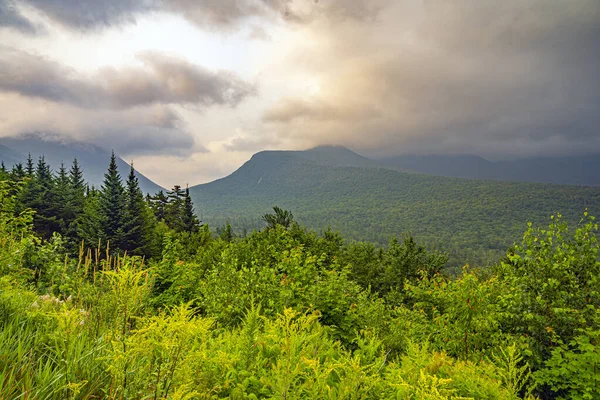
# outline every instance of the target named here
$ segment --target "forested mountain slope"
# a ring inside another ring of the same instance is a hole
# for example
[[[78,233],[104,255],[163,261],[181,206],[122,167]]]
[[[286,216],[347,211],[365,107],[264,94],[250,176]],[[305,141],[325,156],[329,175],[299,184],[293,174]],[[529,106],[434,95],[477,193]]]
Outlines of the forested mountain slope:
[[[42,154],[54,171],[58,170],[62,161],[69,168],[74,158],[77,158],[84,171],[85,180],[99,189],[110,158],[110,151],[98,146],[88,143],[71,140],[66,140],[50,134],[31,133],[15,137],[0,137],[0,158],[5,164],[8,169],[17,162],[25,163],[28,153],[32,156],[35,163]],[[162,188],[140,173],[136,171],[142,191],[146,193],[154,193],[162,189]],[[123,177],[127,176],[129,169],[128,163],[118,157],[117,161],[119,172]]]
[[[275,205],[292,211],[298,220],[312,228],[321,229],[329,226],[352,239],[385,243],[391,235],[409,231],[419,240],[452,253],[456,261],[486,262],[494,258],[519,239],[524,227],[524,221],[540,222],[555,212],[562,212],[568,220],[576,222],[586,207],[594,214],[600,212],[600,188],[475,180],[431,176],[400,172],[384,168],[353,167],[326,165],[333,155],[321,148],[318,155],[312,150],[305,152],[260,152],[227,178],[189,188],[202,221],[218,225],[229,219],[235,230],[250,229],[262,226],[260,217]]]

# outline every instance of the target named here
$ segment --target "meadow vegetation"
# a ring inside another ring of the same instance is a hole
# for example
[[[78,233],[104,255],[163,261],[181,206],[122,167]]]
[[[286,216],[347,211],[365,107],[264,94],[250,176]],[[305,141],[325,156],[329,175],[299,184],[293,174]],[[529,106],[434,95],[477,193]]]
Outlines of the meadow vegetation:
[[[456,277],[445,274],[446,254],[427,250],[409,235],[392,239],[385,248],[362,242],[347,243],[340,234],[328,230],[319,235],[296,223],[292,214],[278,208],[264,218],[265,228],[237,238],[227,226],[218,233],[185,218],[185,193],[179,202],[178,227],[157,219],[151,200],[140,202],[134,183],[122,190],[109,174],[100,194],[86,193],[81,213],[95,216],[100,238],[91,243],[68,232],[87,232],[79,216],[49,219],[33,207],[24,207],[23,194],[40,196],[52,189],[39,186],[39,175],[16,180],[4,171],[0,186],[0,397],[4,399],[313,399],[600,399],[600,266],[597,221],[585,211],[578,225],[569,227],[559,213],[552,216],[545,226],[527,225],[521,244],[509,249],[492,268],[472,268],[466,265]],[[109,192],[124,203],[120,217],[129,223],[110,228]],[[140,206],[147,224],[133,218],[133,204]],[[111,245],[116,237],[124,248]],[[67,195],[74,185],[65,181]],[[57,230],[47,228],[56,222]]]

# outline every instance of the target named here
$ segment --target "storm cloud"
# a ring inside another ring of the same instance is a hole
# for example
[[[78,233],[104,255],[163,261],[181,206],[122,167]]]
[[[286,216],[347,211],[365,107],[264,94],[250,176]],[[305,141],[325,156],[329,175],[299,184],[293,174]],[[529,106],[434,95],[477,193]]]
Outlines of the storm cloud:
[[[175,59],[152,53],[139,55],[144,67],[104,68],[92,77],[85,77],[59,64],[38,56],[15,49],[0,47],[0,90],[18,93],[25,96],[72,104],[83,107],[117,108],[153,104],[193,104],[201,106],[220,105],[235,106],[246,97],[255,93],[255,88],[252,84],[244,82],[233,74],[225,71],[213,72],[179,59]]]
[[[11,33],[11,47],[0,47],[0,101],[14,110],[0,112],[0,128],[13,131],[35,124],[38,131],[45,124],[71,134],[80,130],[94,140],[102,135],[124,149],[152,154],[152,164],[163,152],[177,158],[192,146],[196,163],[208,148],[220,160],[219,171],[226,171],[227,158],[233,163],[262,149],[300,149],[322,144],[345,145],[371,157],[406,153],[472,153],[497,159],[531,155],[600,153],[600,2],[596,0],[510,0],[501,2],[474,0],[456,1],[436,0],[80,0],[0,0],[0,26]],[[77,57],[65,56],[69,42],[107,38],[96,70],[93,62],[79,63]],[[60,44],[40,56],[33,49],[53,40]],[[31,121],[17,114],[29,106]],[[49,27],[46,40],[38,26]],[[120,46],[120,33],[129,46]],[[56,115],[69,115],[74,117],[62,120]]]
[[[235,29],[244,21],[253,18],[268,20],[281,20],[293,23],[307,23],[323,17],[335,20],[353,19],[360,20],[375,17],[381,9],[381,0],[359,0],[355,1],[339,0],[195,0],[20,0],[21,5],[30,7],[38,13],[66,27],[86,31],[119,26],[136,22],[139,17],[149,13],[166,12],[180,15],[196,25],[213,29]],[[0,26],[11,27],[24,31],[35,32],[31,24],[14,4],[15,0],[0,0]]]
[[[597,77],[600,66],[600,3],[594,0],[569,3],[543,0],[539,1],[481,2],[477,1],[453,2],[434,1],[414,2],[390,2],[376,22],[357,22],[335,26],[314,24],[311,35],[327,37],[326,43],[308,57],[295,60],[307,75],[318,75],[323,87],[318,93],[283,97],[263,113],[263,121],[275,126],[281,135],[315,143],[341,143],[378,154],[405,152],[474,152],[479,154],[587,151],[600,151],[600,81]]]
[[[170,155],[185,156],[195,152],[207,152],[203,145],[196,141],[185,121],[175,110],[168,106],[161,105],[141,106],[123,110],[111,109],[98,110],[81,108],[70,105],[53,102],[42,99],[29,99],[16,94],[0,94],[0,135],[5,136],[15,136],[28,132],[51,132],[82,141],[93,143],[106,148],[112,148],[121,154],[132,155]]]

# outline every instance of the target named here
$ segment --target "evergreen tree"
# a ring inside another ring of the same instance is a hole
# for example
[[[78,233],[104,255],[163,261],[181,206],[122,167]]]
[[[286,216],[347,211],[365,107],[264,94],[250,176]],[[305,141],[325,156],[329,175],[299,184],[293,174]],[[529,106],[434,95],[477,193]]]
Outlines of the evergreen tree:
[[[0,168],[0,181],[5,181],[9,179],[10,177],[5,167],[3,162],[2,161]]]
[[[82,239],[78,234],[78,224],[82,223],[80,216],[84,213],[84,208],[86,196],[86,184],[83,178],[83,173],[76,158],[74,160],[66,178],[66,187],[64,197],[63,219],[65,224],[65,233],[69,238],[74,251],[79,246]],[[59,173],[59,181],[62,181],[62,179]]]
[[[62,162],[61,163],[58,174],[55,180],[55,188],[58,213],[58,218],[61,220],[62,224],[60,233],[65,235],[68,227],[72,221],[70,217],[69,200],[69,190],[70,188],[68,176],[66,168]]]
[[[193,203],[190,194],[189,189],[190,188],[186,186],[184,197],[183,208],[183,229],[187,232],[193,233],[197,232],[200,226],[200,222],[196,216],[194,212]]]
[[[155,216],[158,221],[164,221],[166,217],[166,214],[169,203],[169,199],[161,189],[160,191],[153,196],[149,196],[149,202],[152,210]]]
[[[101,207],[101,193],[93,189],[88,191],[88,193],[84,199],[83,210],[74,223],[74,228],[76,232],[77,239],[84,242],[86,245],[91,247],[100,246],[102,242],[106,240],[104,234],[103,215]]]
[[[25,176],[25,171],[22,163],[18,163],[13,166],[13,167],[11,171],[11,177],[14,182],[19,182],[23,180]]]
[[[75,158],[70,169],[68,181],[69,181],[69,206],[75,218],[83,212],[84,204],[87,188],[87,186],[83,177],[83,172],[76,158]]]
[[[83,175],[83,172],[76,157],[73,161],[71,168],[69,172],[69,178],[70,184],[72,189],[79,191],[84,192],[86,185]]]
[[[56,183],[52,175],[50,167],[45,161],[42,155],[38,161],[35,172],[35,176],[30,187],[29,196],[30,204],[28,206],[36,211],[34,219],[34,227],[39,234],[46,238],[50,238],[53,232],[60,232],[62,223],[60,216],[60,202],[56,187]]]
[[[150,222],[148,219],[149,215],[149,208],[144,199],[144,196],[139,186],[138,178],[136,177],[133,162],[130,167],[130,172],[127,179],[126,198],[124,221],[124,236],[123,249],[134,255],[147,255],[148,245],[151,239]]]
[[[168,205],[165,211],[165,221],[170,228],[178,232],[185,231],[184,216],[184,201],[185,193],[178,184],[173,187],[173,190],[168,192]]]
[[[104,238],[110,242],[110,246],[114,249],[121,248],[124,238],[123,226],[124,222],[125,206],[125,194],[120,175],[117,168],[116,158],[113,150],[108,169],[105,174],[99,199],[99,204],[100,218],[102,222],[103,232]]]
[[[34,177],[35,169],[34,163],[30,152],[28,155],[28,157],[26,163],[26,169],[25,169],[27,177],[32,178]]]
[[[3,174],[5,176],[7,172],[7,170],[3,160],[0,163],[0,170]]]

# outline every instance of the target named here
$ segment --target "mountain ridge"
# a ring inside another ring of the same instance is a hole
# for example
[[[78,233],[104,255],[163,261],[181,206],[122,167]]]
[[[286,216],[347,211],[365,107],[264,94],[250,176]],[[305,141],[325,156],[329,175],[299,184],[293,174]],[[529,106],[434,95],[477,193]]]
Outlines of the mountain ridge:
[[[227,177],[209,183],[189,187],[196,211],[204,222],[220,225],[229,220],[238,232],[262,227],[261,217],[276,205],[293,212],[300,222],[313,229],[320,230],[330,226],[352,240],[365,240],[384,244],[391,236],[410,231],[419,240],[456,253],[455,260],[465,260],[465,251],[479,262],[490,254],[499,255],[520,238],[527,221],[543,223],[553,213],[560,212],[571,221],[577,222],[587,207],[593,215],[600,215],[600,188],[534,183],[491,181],[435,176],[405,172],[383,167],[339,166],[329,160],[327,151],[317,160],[300,152],[261,152]]]

